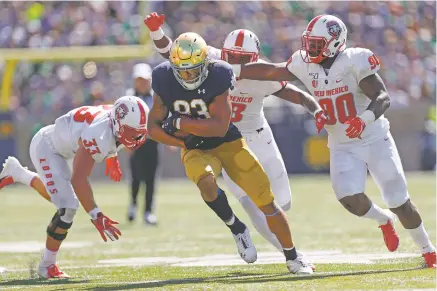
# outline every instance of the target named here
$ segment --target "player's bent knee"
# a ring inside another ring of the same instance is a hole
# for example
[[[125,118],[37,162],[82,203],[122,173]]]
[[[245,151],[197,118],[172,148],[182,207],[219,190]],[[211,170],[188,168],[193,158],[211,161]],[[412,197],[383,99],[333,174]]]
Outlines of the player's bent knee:
[[[275,201],[273,201],[270,203],[262,206],[258,206],[261,211],[267,216],[271,216],[276,215],[279,211],[280,210],[278,205],[277,205]]]
[[[368,211],[368,200],[367,195],[366,197],[364,193],[358,193],[350,196],[346,196],[338,200],[349,212],[358,216],[362,216],[366,214]]]
[[[213,174],[209,174],[211,175],[204,176],[202,179],[201,178],[197,184],[197,185],[201,193],[203,199],[208,202],[215,201],[213,200],[217,199],[217,195],[218,188],[215,177]]]
[[[55,214],[52,219],[47,229],[47,234],[55,240],[62,241],[66,238],[68,231],[71,227],[73,223],[73,218],[75,215],[77,210],[68,208],[60,208]]]
[[[411,201],[409,198],[406,202],[399,206],[394,208],[391,207],[390,210],[398,216],[404,216],[408,217],[412,215],[414,213],[418,211],[416,207]]]

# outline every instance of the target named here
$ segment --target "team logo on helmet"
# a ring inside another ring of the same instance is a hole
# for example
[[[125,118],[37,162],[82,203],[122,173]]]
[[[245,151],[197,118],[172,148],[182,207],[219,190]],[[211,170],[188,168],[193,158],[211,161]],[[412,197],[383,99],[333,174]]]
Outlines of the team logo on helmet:
[[[121,103],[115,110],[115,118],[118,120],[124,119],[127,114],[128,114],[129,110],[125,103]]]
[[[339,37],[342,31],[342,30],[338,22],[333,20],[328,22],[327,21],[326,25],[329,34],[334,37],[338,40]]]

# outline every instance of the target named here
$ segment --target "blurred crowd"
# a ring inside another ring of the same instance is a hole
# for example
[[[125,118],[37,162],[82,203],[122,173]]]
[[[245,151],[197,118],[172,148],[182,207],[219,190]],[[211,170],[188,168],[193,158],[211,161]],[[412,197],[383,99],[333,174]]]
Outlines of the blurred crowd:
[[[348,46],[362,46],[373,50],[379,57],[382,63],[381,73],[391,94],[393,109],[405,107],[419,100],[434,103],[436,92],[436,1],[422,2],[314,2],[310,1],[300,2],[191,2],[148,2],[145,6],[146,11],[141,11],[142,5],[133,1],[107,2],[103,1],[81,2],[0,2],[0,48],[30,48],[60,46],[123,45],[139,43],[144,16],[153,10],[166,15],[165,31],[174,37],[183,32],[194,31],[203,36],[210,45],[220,47],[227,33],[238,28],[245,28],[253,31],[260,37],[262,58],[275,62],[286,61],[293,52],[300,48],[300,37],[309,21],[318,14],[327,13],[339,16],[347,24],[349,35]],[[112,61],[97,63],[85,62],[46,62],[38,64],[25,62],[19,63],[15,76],[11,108],[25,115],[29,113],[44,123],[50,123],[57,116],[78,105],[107,103],[122,94],[131,86],[131,72],[135,61]],[[155,54],[144,60],[153,65],[163,62],[162,58]]]

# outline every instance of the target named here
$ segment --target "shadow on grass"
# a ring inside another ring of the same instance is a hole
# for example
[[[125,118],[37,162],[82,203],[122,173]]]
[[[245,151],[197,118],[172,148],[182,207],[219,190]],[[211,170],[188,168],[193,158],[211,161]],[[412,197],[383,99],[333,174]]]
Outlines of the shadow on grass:
[[[0,281],[0,287],[5,286],[16,286],[21,285],[25,286],[25,285],[29,286],[32,285],[36,286],[41,285],[58,285],[79,284],[83,284],[88,283],[91,281],[84,279],[80,279],[76,278],[72,279],[51,279],[49,280],[41,278],[29,278],[27,279],[19,279]]]
[[[396,272],[401,272],[422,269],[422,267],[417,267],[411,268],[402,269],[357,271],[332,273],[324,273],[305,276],[293,275],[288,273],[276,274],[269,274],[265,275],[261,274],[234,272],[223,276],[200,278],[186,278],[162,280],[152,280],[144,282],[128,283],[124,284],[108,283],[101,287],[92,287],[85,289],[88,290],[98,291],[121,290],[128,290],[138,288],[154,288],[175,285],[206,283],[236,284],[247,283],[257,283],[272,282],[291,281],[316,280],[334,277],[355,276],[374,274],[380,274]]]

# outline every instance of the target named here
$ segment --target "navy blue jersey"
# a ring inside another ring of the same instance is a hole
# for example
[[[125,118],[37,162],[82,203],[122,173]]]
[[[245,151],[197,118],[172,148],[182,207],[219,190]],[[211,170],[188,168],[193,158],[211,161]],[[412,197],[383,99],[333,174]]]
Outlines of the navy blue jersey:
[[[154,92],[161,97],[162,101],[171,113],[178,112],[182,114],[190,115],[196,118],[201,119],[210,118],[209,110],[209,106],[213,101],[215,97],[220,95],[228,89],[233,89],[235,82],[235,77],[233,73],[232,68],[228,63],[221,61],[215,61],[209,64],[208,71],[208,76],[204,82],[196,89],[192,90],[188,90],[182,87],[176,79],[174,75],[169,60],[155,67],[152,74],[152,87]],[[241,134],[234,124],[230,123],[227,133],[224,137],[205,137],[204,142],[200,148],[204,150],[214,148],[225,142],[229,142],[241,138]]]

